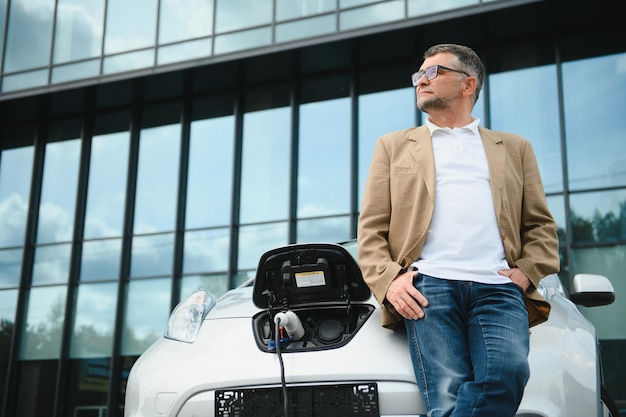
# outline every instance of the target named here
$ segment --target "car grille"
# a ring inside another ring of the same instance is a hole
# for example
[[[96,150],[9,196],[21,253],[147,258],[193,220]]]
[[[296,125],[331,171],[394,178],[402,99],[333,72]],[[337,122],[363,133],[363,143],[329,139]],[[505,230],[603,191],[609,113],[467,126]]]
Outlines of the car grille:
[[[342,384],[307,386],[288,386],[287,391],[289,406],[289,417],[343,417],[347,416],[370,417],[379,417],[378,400],[378,391],[376,383],[357,383],[353,384]],[[281,387],[273,388],[259,388],[220,390],[216,392],[216,402],[215,417],[283,417],[283,395]]]

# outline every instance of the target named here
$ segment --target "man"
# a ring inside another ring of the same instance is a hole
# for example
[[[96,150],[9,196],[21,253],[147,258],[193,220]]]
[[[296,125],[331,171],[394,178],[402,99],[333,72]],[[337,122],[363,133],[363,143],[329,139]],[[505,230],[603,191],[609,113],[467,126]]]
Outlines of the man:
[[[536,289],[542,277],[558,271],[559,263],[556,225],[548,209],[537,163],[530,143],[517,135],[480,128],[479,120],[471,116],[485,76],[482,62],[472,49],[461,45],[443,44],[432,47],[425,52],[422,66],[412,77],[419,109],[428,114],[426,125],[387,134],[377,140],[364,193],[358,229],[359,261],[365,279],[383,309],[383,326],[393,328],[400,322],[404,322],[418,384],[423,394],[429,417],[513,417],[518,407],[528,378],[529,326],[546,320],[550,307]]]

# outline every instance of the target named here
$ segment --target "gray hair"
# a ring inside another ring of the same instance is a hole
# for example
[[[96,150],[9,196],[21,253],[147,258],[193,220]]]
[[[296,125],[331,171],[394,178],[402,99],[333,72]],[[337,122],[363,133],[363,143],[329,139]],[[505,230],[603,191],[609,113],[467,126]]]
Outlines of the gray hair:
[[[450,53],[454,55],[464,70],[475,76],[477,80],[476,89],[474,95],[474,103],[477,101],[484,82],[485,72],[484,66],[479,56],[470,48],[466,46],[454,44],[441,44],[430,47],[424,54],[424,59],[440,53]]]

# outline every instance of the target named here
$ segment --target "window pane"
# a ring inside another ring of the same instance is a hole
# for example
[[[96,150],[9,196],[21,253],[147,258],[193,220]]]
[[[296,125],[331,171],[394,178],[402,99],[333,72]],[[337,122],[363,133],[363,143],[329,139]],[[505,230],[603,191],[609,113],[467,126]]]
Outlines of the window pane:
[[[563,190],[562,164],[560,146],[560,124],[556,66],[552,65],[495,74],[489,76],[489,92],[491,124],[492,129],[512,132],[529,140],[532,144],[538,162],[546,192],[558,192]]]
[[[626,73],[623,69],[626,61],[626,54],[620,54],[573,62],[563,64],[563,87],[569,184],[571,189],[583,189],[597,187],[620,186],[626,185],[626,155],[624,143],[624,133],[626,129],[626,119],[623,114],[626,107]],[[588,83],[593,79],[593,88],[580,88]]]
[[[211,55],[212,39],[202,39],[158,48],[158,59],[157,64],[161,65],[204,57]]]
[[[100,61],[98,58],[97,60],[85,61],[74,64],[68,64],[57,66],[52,69],[51,83],[59,83],[98,76],[100,72]]]
[[[19,286],[22,262],[23,248],[11,249],[0,250],[0,288],[17,287]]]
[[[2,86],[2,91],[5,92],[14,91],[34,87],[42,86],[48,83],[48,69],[40,70],[17,74],[3,77]]]
[[[334,11],[336,6],[336,0],[319,0],[315,1],[305,0],[276,0],[276,20],[282,20],[303,17],[325,12]]]
[[[121,132],[93,137],[91,148],[91,159],[89,173],[89,180],[84,235],[85,239],[121,236],[123,230],[129,148],[129,132]]]
[[[169,125],[141,130],[137,182],[137,189],[134,230],[135,234],[174,230],[175,223],[177,200],[180,146],[180,125]]]
[[[46,144],[43,178],[37,232],[37,242],[42,243],[66,241],[71,241],[74,225],[74,218],[80,151],[80,139],[71,140]]]
[[[200,274],[196,275],[184,276],[181,281],[181,292],[180,290],[181,301],[185,299],[193,293],[196,289],[201,288],[209,290],[214,296],[219,297],[225,293],[228,289],[228,275],[224,274]]]
[[[50,57],[50,44],[52,37],[53,17],[55,0],[12,0],[9,10],[8,29],[6,44],[4,67],[4,72],[18,71],[37,67],[48,66]]]
[[[131,274],[132,277],[137,277],[163,275],[171,275],[173,271],[173,258],[174,234],[168,233],[168,234],[149,236],[142,236],[134,237],[132,245]]]
[[[124,356],[120,357],[120,367],[119,372],[112,376],[121,382],[119,385],[117,394],[117,400],[119,404],[124,404],[126,395],[126,382],[132,367],[139,357],[140,353],[137,353],[130,356]],[[145,351],[145,348],[141,352]]]
[[[109,379],[111,364],[110,358],[90,358],[86,359],[75,359],[69,360],[69,364],[67,372],[68,376],[68,390],[69,394],[66,407],[74,417],[95,417],[106,416],[108,408],[107,403],[110,383]]]
[[[95,57],[101,55],[102,36],[105,0],[57,0],[54,53],[54,63],[59,63]]]
[[[390,132],[415,126],[416,112],[416,100],[414,88],[404,88],[396,90],[386,91],[359,96],[359,144],[358,148],[359,152],[358,162],[359,206],[362,198],[362,193],[369,170],[375,142],[378,137]],[[385,109],[383,117],[381,109]]]
[[[2,290],[0,293],[0,404],[4,404],[5,394],[5,390],[8,383],[8,368],[10,357],[10,347],[13,336],[17,302],[18,294],[18,290]]]
[[[272,23],[272,0],[217,0],[216,32],[220,33],[222,32],[236,30],[259,25]]]
[[[247,223],[283,219],[288,218],[289,200],[290,150],[290,138],[291,112],[289,108],[284,107],[248,113],[244,114],[242,170],[241,201],[240,223]]]
[[[67,286],[51,286],[39,288],[31,288],[28,299],[24,336],[21,346],[20,360],[54,359],[59,358],[63,328]]]
[[[115,318],[117,299],[117,283],[104,283],[102,284],[81,284],[78,289],[74,322],[72,334],[70,357],[75,358],[104,357],[110,357],[112,353]]]
[[[403,19],[405,14],[405,9],[404,0],[394,0],[371,6],[345,11],[340,13],[340,30],[348,30],[360,27],[369,26],[392,21]]]
[[[599,308],[580,307],[581,311],[594,325],[599,339],[626,339],[626,328],[623,323],[626,316],[626,302],[620,299],[618,295],[626,293],[626,282],[623,278],[624,272],[624,254],[626,250],[626,246],[612,246],[604,247],[577,249],[572,250],[573,274],[583,273],[598,274],[603,275],[610,279],[618,298],[615,303]]]
[[[118,277],[120,272],[120,266],[122,239],[106,239],[104,240],[87,241],[83,242],[80,281],[92,281],[104,279],[114,279]]]
[[[439,0],[435,1],[427,0],[408,0],[409,16],[417,16],[440,12],[467,6],[470,5],[477,5],[480,0]]]
[[[232,193],[233,161],[234,157],[234,116],[227,116],[218,118],[195,121],[191,124],[187,199],[186,212],[186,229],[224,225],[230,224]]]
[[[161,0],[161,4],[159,32],[159,42],[160,44],[207,36],[211,35],[213,31],[213,0]]]
[[[272,33],[270,28],[259,28],[225,35],[217,36],[215,40],[214,53],[217,54],[221,54],[264,46],[272,43]]]
[[[372,3],[381,2],[385,0],[339,0],[339,7],[342,8],[346,8],[353,7],[370,3]]]
[[[147,47],[154,46],[156,38],[157,8],[158,0],[136,0],[132,1],[122,0],[107,0],[107,7],[105,47],[105,55]]]
[[[0,247],[19,246],[24,244],[26,224],[27,219],[33,158],[33,146],[4,150],[0,154]]]
[[[59,367],[59,360],[28,360],[18,362],[18,372],[19,378],[17,390],[17,411],[16,416],[32,417],[47,416],[54,415],[55,393],[57,389],[56,385],[50,381],[56,381]]]
[[[140,355],[153,343],[163,335],[171,309],[170,305],[171,291],[171,279],[144,280],[132,281],[128,283],[127,297],[122,340],[121,355]]]
[[[71,244],[59,244],[42,246],[35,248],[35,256],[33,268],[32,283],[36,285],[56,283],[64,283],[68,282],[69,274],[69,264],[71,252]]]
[[[590,242],[613,242],[626,240],[626,190],[623,190],[574,194],[570,195],[570,207],[573,238],[573,243]]]
[[[288,226],[286,222],[240,227],[239,237],[238,270],[249,269],[256,269],[261,255],[267,251],[276,247],[288,244]]]
[[[335,32],[336,28],[336,19],[334,14],[332,15],[328,15],[291,22],[279,24],[276,27],[276,42],[285,42],[293,40],[312,37]]]
[[[351,239],[351,222],[348,216],[341,217],[325,218],[320,219],[304,220],[298,221],[297,232],[297,243],[320,242],[324,242],[339,243]]]
[[[105,58],[103,66],[103,74],[110,74],[119,72],[128,71],[149,67],[154,65],[154,49],[132,52]]]
[[[350,127],[351,113],[349,97],[332,100],[305,104],[301,106],[300,115],[300,140],[298,160],[299,167],[298,178],[298,207],[297,214],[298,218],[311,217],[350,212],[351,131]]]
[[[189,231],[185,233],[183,271],[185,273],[192,273],[214,271],[224,271],[228,270],[229,259],[230,233],[230,228],[217,229],[200,231]]]
[[[7,342],[6,347],[10,342],[10,332],[12,332],[14,322],[15,320],[18,292],[17,290],[0,290],[0,330],[0,339]],[[9,340],[5,339],[8,334]]]

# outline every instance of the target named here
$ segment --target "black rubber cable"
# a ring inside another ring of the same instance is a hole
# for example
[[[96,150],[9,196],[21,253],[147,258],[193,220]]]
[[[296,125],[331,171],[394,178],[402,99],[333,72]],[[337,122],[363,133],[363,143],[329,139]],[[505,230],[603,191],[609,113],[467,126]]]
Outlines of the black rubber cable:
[[[276,352],[278,356],[280,366],[281,374],[281,382],[283,398],[283,417],[288,417],[288,397],[286,384],[285,377],[284,363],[282,357],[280,349],[280,318],[277,318],[275,325],[275,342]]]

